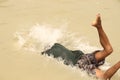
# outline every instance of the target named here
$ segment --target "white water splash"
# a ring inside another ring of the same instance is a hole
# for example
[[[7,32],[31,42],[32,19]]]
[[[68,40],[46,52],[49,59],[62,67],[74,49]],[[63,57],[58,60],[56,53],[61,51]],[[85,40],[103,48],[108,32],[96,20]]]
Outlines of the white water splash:
[[[37,52],[39,50],[40,52],[41,48],[43,51],[44,48],[52,46],[54,43],[58,42],[58,40],[62,38],[63,34],[63,31],[59,30],[60,29],[54,28],[54,29],[50,27],[46,27],[45,25],[38,25],[38,24],[34,26],[29,30],[28,31],[24,31],[16,32],[15,35],[16,39],[17,37],[18,42],[18,46],[21,48],[23,48],[28,50]]]
[[[75,49],[79,49],[83,51],[84,52],[91,52],[97,49],[99,49],[99,48],[91,46],[90,45],[88,41],[86,42],[84,42],[85,38],[83,37],[79,37],[77,36],[73,33],[68,32],[66,29],[66,25],[65,27],[64,25],[65,28],[62,27],[64,26],[58,28],[53,28],[53,27],[49,25],[50,26],[46,25],[48,26],[44,25],[40,25],[38,24],[36,25],[35,25],[30,29],[26,31],[27,30],[17,32],[15,33],[15,37],[16,37],[18,41],[17,40],[18,45],[20,48],[24,48],[24,49],[37,52],[38,51],[42,50],[46,48],[50,48],[54,43],[60,43],[65,46],[69,48]]]
[[[90,46],[89,42],[86,39],[85,41],[85,37],[79,37],[75,35],[77,34],[73,33],[72,33],[68,31],[67,30],[66,26],[65,26],[54,28],[53,27],[49,25],[50,26],[46,25],[42,25],[36,24],[38,25],[35,25],[31,28],[29,30],[19,31],[15,33],[15,37],[17,38],[17,42],[18,46],[20,49],[24,49],[30,51],[32,51],[36,53],[41,53],[44,49],[48,49],[49,48],[55,43],[60,43],[66,47],[68,48],[75,49],[79,49],[86,53],[89,53],[99,49],[99,48],[94,46]],[[106,65],[101,68],[105,69],[109,67],[109,66],[110,65]],[[74,68],[71,68],[76,70],[72,70],[74,71],[78,71],[78,69]],[[60,65],[62,60],[57,61],[59,62]],[[87,74],[85,74],[80,75],[83,76]],[[69,69],[71,69],[70,66]],[[50,59],[52,58],[47,58]],[[48,62],[49,64],[49,59]],[[80,70],[79,72],[81,72]],[[83,71],[82,72],[83,74]]]

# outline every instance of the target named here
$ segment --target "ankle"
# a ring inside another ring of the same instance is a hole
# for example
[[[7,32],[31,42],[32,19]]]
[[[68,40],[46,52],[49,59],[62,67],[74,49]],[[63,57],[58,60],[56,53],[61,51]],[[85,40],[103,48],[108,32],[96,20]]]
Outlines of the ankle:
[[[98,29],[102,29],[102,26],[101,25],[97,25],[96,28]]]

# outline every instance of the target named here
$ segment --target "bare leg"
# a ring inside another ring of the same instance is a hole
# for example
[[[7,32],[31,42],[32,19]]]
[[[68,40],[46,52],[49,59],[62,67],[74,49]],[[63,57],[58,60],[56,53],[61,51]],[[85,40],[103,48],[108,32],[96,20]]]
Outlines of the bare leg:
[[[108,80],[106,79],[110,80],[112,76],[116,73],[119,68],[120,70],[120,61],[106,71],[105,73],[98,69],[95,69],[96,73],[96,76],[99,78],[103,78],[101,79]]]
[[[98,52],[95,54],[95,59],[96,57],[97,61],[103,60],[105,58],[111,53],[112,53],[113,50],[111,45],[102,27],[101,22],[100,14],[98,14],[95,21],[91,24],[95,27],[96,27],[99,35],[100,41],[101,44],[104,49],[103,50]],[[116,72],[120,67],[120,61],[106,71],[105,73],[103,72],[99,69],[95,69],[96,73],[96,75],[98,78],[102,78],[106,80],[109,79],[110,80],[110,79]]]
[[[95,54],[95,59],[96,57],[97,61],[103,60],[105,58],[111,53],[112,53],[113,50],[111,45],[102,27],[101,22],[100,14],[99,13],[96,17],[96,19],[92,24],[92,26],[96,27],[99,35],[100,41],[101,44],[104,49],[103,50],[98,52]]]

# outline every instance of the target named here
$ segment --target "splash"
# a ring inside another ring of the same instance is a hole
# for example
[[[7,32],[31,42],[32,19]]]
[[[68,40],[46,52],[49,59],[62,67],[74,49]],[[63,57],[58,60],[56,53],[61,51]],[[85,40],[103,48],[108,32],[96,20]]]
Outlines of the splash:
[[[83,51],[84,52],[91,52],[97,49],[100,49],[97,47],[90,46],[89,42],[85,40],[85,37],[79,37],[75,35],[77,34],[73,33],[72,33],[66,30],[68,29],[66,27],[68,26],[61,26],[57,28],[55,28],[50,25],[41,25],[37,24],[35,25],[31,28],[29,30],[25,30],[21,31],[15,33],[15,36],[17,40],[17,45],[18,43],[19,48],[21,48],[32,51],[38,52],[38,51],[50,48],[54,43],[60,43],[65,46],[72,49],[79,49]]]
[[[51,46],[55,43],[59,43],[70,49],[79,49],[86,53],[89,53],[94,51],[95,50],[99,49],[99,48],[94,46],[90,46],[89,42],[85,39],[87,38],[83,36],[81,37],[75,35],[77,34],[67,31],[67,26],[61,26],[56,28],[51,26],[52,25],[41,25],[37,24],[35,25],[28,30],[25,30],[19,31],[15,33],[15,37],[17,40],[17,44],[20,50],[21,49],[22,49],[30,51],[37,53],[41,53],[44,50],[51,48]],[[78,72],[78,70],[79,69],[68,67],[70,68],[66,67],[69,69],[73,70],[74,72]],[[58,63],[59,61],[59,64],[63,65],[62,61],[63,60],[59,59],[54,63]],[[84,74],[84,75],[82,73],[84,72],[79,71],[80,74],[82,74],[81,76],[87,76]],[[106,69],[108,66],[108,65],[101,68]],[[49,59],[48,62],[49,64],[49,61],[53,58],[46,58]]]
[[[16,37],[18,41],[17,40],[19,48],[23,48],[27,50],[34,51],[36,52],[42,50],[51,46],[59,40],[63,35],[63,31],[59,30],[60,29],[54,28],[54,29],[49,26],[47,28],[45,25],[41,25],[37,24],[38,25],[33,26],[30,30],[17,32],[15,33],[15,37]]]

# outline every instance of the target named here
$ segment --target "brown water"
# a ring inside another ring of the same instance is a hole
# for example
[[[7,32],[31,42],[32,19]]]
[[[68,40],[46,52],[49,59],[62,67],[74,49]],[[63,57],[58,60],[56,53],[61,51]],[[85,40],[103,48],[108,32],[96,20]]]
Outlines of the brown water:
[[[103,22],[103,26],[113,46],[114,50],[113,54],[109,56],[106,60],[110,65],[112,65],[116,63],[116,62],[120,60],[119,55],[120,57],[120,45],[119,40],[120,42],[119,34],[120,34],[119,30],[120,22],[120,0],[0,0],[0,54],[0,80],[54,80],[92,80],[94,79],[90,77],[85,74],[85,73],[78,70],[69,66],[65,66],[60,62],[45,56],[41,56],[40,54],[37,54],[36,50],[38,51],[42,49],[41,47],[37,47],[37,48],[32,47],[35,51],[31,51],[31,44],[33,46],[39,46],[41,45],[37,45],[39,38],[38,37],[42,38],[44,36],[43,35],[48,37],[51,35],[49,34],[42,34],[38,32],[32,35],[32,38],[33,37],[37,35],[37,40],[31,40],[31,36],[30,38],[28,34],[30,33],[32,34],[31,27],[34,31],[32,32],[34,32],[38,31],[34,28],[38,25],[35,23],[40,24],[38,29],[45,30],[49,30],[48,27],[50,27],[50,33],[53,31],[54,33],[54,29],[58,29],[58,33],[59,33],[59,26],[66,27],[67,25],[67,30],[65,30],[65,32],[78,33],[74,37],[70,36],[68,35],[70,34],[62,33],[62,35],[67,38],[61,39],[60,42],[62,43],[67,47],[74,49],[73,45],[72,40],[74,40],[73,42],[77,41],[75,37],[81,37],[78,39],[84,38],[84,41],[80,44],[85,44],[86,41],[90,43],[88,46],[84,45],[86,49],[87,48],[92,49],[92,50],[97,48],[96,47],[100,48],[100,44],[98,44],[98,37],[97,32],[93,27],[92,29],[90,25],[92,21],[97,13],[101,13]],[[113,76],[112,80],[119,80],[120,78],[120,71],[118,71],[114,77]],[[29,38],[27,42],[27,46],[23,46],[26,44],[19,39],[21,38],[24,39]],[[51,40],[58,38],[59,38],[60,34],[57,34]],[[42,23],[45,27],[45,29],[40,29]],[[30,49],[30,50],[25,50],[24,48]],[[91,46],[95,46],[93,48],[89,47]],[[17,37],[16,39],[14,35],[18,36]],[[18,32],[18,35],[16,35],[16,32]],[[16,46],[16,43],[20,43],[18,44]],[[63,30],[62,28],[60,31]]]

